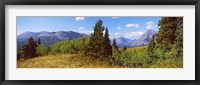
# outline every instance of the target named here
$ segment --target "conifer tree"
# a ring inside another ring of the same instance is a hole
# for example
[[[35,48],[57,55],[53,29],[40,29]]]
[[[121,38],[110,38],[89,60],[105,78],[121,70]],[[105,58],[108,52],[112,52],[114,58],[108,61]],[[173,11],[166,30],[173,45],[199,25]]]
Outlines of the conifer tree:
[[[177,36],[176,32],[178,29],[182,29],[183,23],[183,18],[181,17],[162,17],[161,21],[160,19],[158,25],[159,27],[160,25],[159,31],[157,35],[157,40],[156,38],[157,46],[157,47],[166,51],[172,50],[171,49],[174,44],[175,44]]]
[[[91,36],[88,48],[88,51],[92,53],[96,53],[98,57],[100,55],[101,55],[103,51],[99,51],[104,49],[102,49],[103,43],[103,32],[104,30],[103,21],[99,20],[100,21],[97,21],[93,29],[94,29],[94,32]]]
[[[42,44],[41,43],[41,41],[39,37],[38,39],[38,45]]]
[[[155,35],[153,35],[148,45],[147,51],[152,52],[156,44],[155,41]]]
[[[114,48],[118,50],[118,46],[117,45],[115,37],[113,40],[113,44],[112,45]]]
[[[169,54],[166,56],[176,57],[183,56],[183,17],[163,17],[162,19],[161,17],[161,21],[160,19],[158,25],[160,26],[159,31],[156,37],[157,37],[156,40],[156,49],[160,49],[164,52],[166,53],[164,54]]]
[[[126,44],[123,49],[123,51],[126,51],[127,49]]]
[[[19,54],[19,57],[30,58],[28,57],[33,57],[38,56],[36,54],[37,48],[36,50],[37,46],[37,43],[35,42],[33,37],[30,37],[28,40],[27,44],[25,44],[21,47],[21,51],[20,49],[18,56]]]
[[[28,51],[27,49],[27,53],[28,55],[27,56],[31,57],[35,57],[36,55],[36,50],[37,46],[36,42],[35,42],[33,37],[30,37],[28,40],[27,47]]]
[[[109,33],[107,28],[106,28],[104,37],[103,38],[103,47],[104,51],[103,49],[104,53],[103,51],[103,56],[106,56],[107,57],[112,55],[112,46],[110,44]]]

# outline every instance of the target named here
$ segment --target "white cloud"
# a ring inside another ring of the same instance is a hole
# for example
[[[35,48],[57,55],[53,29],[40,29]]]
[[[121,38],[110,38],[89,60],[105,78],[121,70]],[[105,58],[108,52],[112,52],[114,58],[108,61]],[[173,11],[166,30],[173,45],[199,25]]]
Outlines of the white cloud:
[[[115,36],[120,36],[122,34],[117,32],[116,31]]]
[[[79,27],[77,32],[82,33],[89,34],[93,33],[93,30],[87,30],[83,27]]]
[[[112,17],[112,19],[116,19],[120,17]]]
[[[117,29],[121,29],[121,27],[119,26],[117,26]]]
[[[76,17],[75,20],[78,21],[85,20],[85,17]]]
[[[151,30],[149,29],[154,29],[155,27],[154,23],[152,22],[154,21],[150,21],[146,23],[146,29]]]
[[[135,24],[131,23],[133,24],[128,24],[124,27],[131,28],[138,28],[139,26],[139,24]]]
[[[77,29],[81,30],[85,30],[85,28],[84,27],[80,27]]]
[[[138,39],[139,37],[145,33],[146,32],[140,31],[136,32],[128,32],[124,34],[125,37],[132,40],[134,39]]]

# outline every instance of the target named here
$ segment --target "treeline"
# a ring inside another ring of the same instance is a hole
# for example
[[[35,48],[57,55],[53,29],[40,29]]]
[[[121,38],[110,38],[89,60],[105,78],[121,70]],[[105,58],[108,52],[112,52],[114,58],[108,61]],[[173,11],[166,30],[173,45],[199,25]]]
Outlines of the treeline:
[[[57,42],[49,46],[45,45],[40,39],[39,37],[38,41],[34,41],[34,38],[32,37],[31,36],[28,40],[28,42],[18,49],[17,55],[18,59],[23,58],[25,59],[34,57],[46,55],[51,54],[69,53],[75,53],[84,52],[86,48],[84,47],[87,46],[89,42],[89,37],[87,36],[83,36],[85,37],[76,38],[78,39],[73,39],[69,38],[68,40],[60,41],[62,42]]]

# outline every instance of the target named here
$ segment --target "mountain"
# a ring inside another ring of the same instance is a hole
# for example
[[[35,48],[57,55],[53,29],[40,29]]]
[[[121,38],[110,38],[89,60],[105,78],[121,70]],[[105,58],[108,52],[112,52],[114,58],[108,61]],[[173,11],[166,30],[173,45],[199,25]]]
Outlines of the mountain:
[[[126,47],[129,47],[127,48],[132,47],[143,46],[148,44],[151,39],[152,35],[157,34],[155,33],[158,33],[153,30],[147,30],[149,31],[145,31],[147,32],[142,35],[137,39],[132,40],[124,37],[120,37],[116,38],[116,42],[118,47],[121,48],[123,48],[126,44]],[[113,41],[114,40],[111,40],[111,45]]]
[[[153,30],[149,30],[140,37],[136,40],[130,43],[129,46],[132,47],[143,46],[148,44],[154,34],[155,34],[157,33]]]
[[[71,38],[71,39],[75,39],[83,36],[87,36],[87,34],[80,33],[71,31],[62,31],[52,32],[43,31],[39,32],[25,32],[17,36],[17,47],[21,47],[23,44],[27,43],[28,39],[28,38],[32,36],[37,42],[38,38],[40,38],[42,42],[43,43],[47,45],[50,45],[56,42],[64,40]]]
[[[117,39],[116,37],[116,42],[118,47],[122,48],[126,45],[127,46],[129,46],[127,45],[133,41],[129,39],[124,37],[118,37]]]

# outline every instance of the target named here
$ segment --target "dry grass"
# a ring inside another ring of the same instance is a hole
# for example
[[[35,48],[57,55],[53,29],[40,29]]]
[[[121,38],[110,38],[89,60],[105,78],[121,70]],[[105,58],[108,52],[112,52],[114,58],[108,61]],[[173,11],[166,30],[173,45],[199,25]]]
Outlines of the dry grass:
[[[109,64],[109,62],[105,60],[101,61],[100,59],[97,59],[92,56],[86,56],[81,53],[77,53],[79,54],[58,54],[54,55],[52,54],[43,56],[39,56],[34,58],[26,59],[21,59],[17,61],[17,68],[130,68],[130,67],[115,65],[113,65]],[[149,64],[142,66],[137,66],[132,68],[182,68],[183,66],[183,59],[181,56],[180,58],[174,59],[162,59],[156,60],[153,62]],[[145,46],[140,46],[142,47],[128,48],[127,51],[130,52],[135,52],[137,55],[139,60],[137,60],[138,63],[140,59],[142,61],[144,61],[143,58],[145,56],[140,56],[144,51],[147,47]],[[120,50],[122,50],[121,47]],[[145,58],[146,60],[146,57]]]
[[[100,61],[99,59],[95,59],[94,57],[89,56],[85,56],[81,54],[60,54],[56,55],[53,55],[41,56],[33,58],[27,59],[21,59],[17,61],[17,68],[120,68],[120,66],[113,66],[109,65],[107,61]]]

